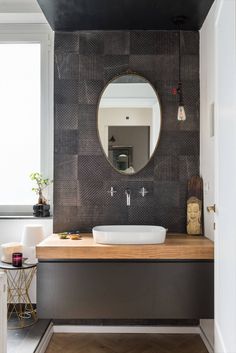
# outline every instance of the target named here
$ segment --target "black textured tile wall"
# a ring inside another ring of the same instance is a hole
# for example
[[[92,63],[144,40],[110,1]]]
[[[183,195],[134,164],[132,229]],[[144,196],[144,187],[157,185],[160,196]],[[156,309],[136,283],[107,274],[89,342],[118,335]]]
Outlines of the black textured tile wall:
[[[177,122],[177,97],[172,94],[172,89],[178,85],[178,33],[174,31],[123,31],[87,32],[67,33],[59,32],[55,34],[55,115],[54,196],[55,200],[54,213],[54,232],[77,228],[89,232],[93,226],[101,224],[159,224],[175,232],[184,232],[186,221],[186,199],[187,181],[191,176],[199,174],[199,32],[184,32],[181,38],[181,46],[183,57],[181,69],[187,121],[183,123]],[[117,75],[126,72],[127,68],[147,78],[157,90],[162,110],[162,129],[159,145],[152,159],[145,168],[133,176],[121,175],[112,168],[103,153],[98,139],[96,113],[99,96],[106,83]],[[131,191],[131,207],[126,206],[125,190],[128,186]],[[144,186],[150,192],[144,197],[140,196],[139,190]],[[118,191],[112,199],[108,193],[112,185]]]
[[[130,51],[130,36],[129,32],[115,31],[111,32],[108,32],[104,37],[104,54],[111,55],[128,55]]]

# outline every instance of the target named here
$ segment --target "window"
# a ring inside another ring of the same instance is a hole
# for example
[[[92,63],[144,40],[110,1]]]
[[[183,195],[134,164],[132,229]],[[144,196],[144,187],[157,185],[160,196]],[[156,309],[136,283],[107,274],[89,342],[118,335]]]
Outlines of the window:
[[[25,33],[16,35],[12,33],[2,34],[0,30],[0,159],[1,163],[0,182],[0,213],[5,214],[32,213],[32,205],[36,203],[37,199],[31,189],[33,185],[29,177],[30,173],[37,171],[41,172],[46,176],[52,178],[52,77],[50,49],[48,35],[43,33]],[[51,203],[52,195],[48,195]]]

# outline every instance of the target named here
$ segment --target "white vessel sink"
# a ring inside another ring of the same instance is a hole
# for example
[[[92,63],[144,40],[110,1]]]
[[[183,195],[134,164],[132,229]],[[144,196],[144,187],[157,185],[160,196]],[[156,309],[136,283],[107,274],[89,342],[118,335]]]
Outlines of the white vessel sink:
[[[142,225],[112,225],[106,226],[98,226],[94,227],[92,231],[93,233],[93,237],[96,243],[107,244],[157,244],[164,243],[166,236],[166,229],[162,227],[158,226]]]

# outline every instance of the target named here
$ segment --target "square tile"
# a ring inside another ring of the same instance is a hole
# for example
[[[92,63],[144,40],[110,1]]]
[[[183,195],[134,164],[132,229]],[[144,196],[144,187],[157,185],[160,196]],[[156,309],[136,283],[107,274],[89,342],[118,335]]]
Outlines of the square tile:
[[[76,104],[55,104],[55,129],[60,129],[65,130],[63,129],[76,130],[78,127],[78,105]]]
[[[85,80],[87,81],[80,81],[77,86],[78,102],[80,104],[90,104],[92,105],[97,104],[98,100],[104,86],[103,83],[103,81],[89,81]]]
[[[92,180],[104,180],[108,178],[110,178],[110,173],[109,164],[104,156],[88,155],[79,155],[78,158],[78,180],[88,180],[88,178]]]
[[[199,32],[197,31],[184,31],[182,32],[182,36],[181,45],[182,43],[181,49],[181,53],[191,55],[199,55],[199,43],[200,45]]]
[[[156,34],[156,54],[159,55],[163,54],[168,55],[178,55],[179,51],[179,41],[178,32],[174,31],[157,31]]]
[[[55,37],[54,46],[55,52],[79,52],[79,35],[78,33],[62,32],[55,32]]]
[[[183,92],[183,96],[184,102],[186,109],[187,110],[192,114],[196,114],[199,119],[200,96],[200,93],[199,80],[188,80],[182,82]]]
[[[63,204],[63,206],[78,206],[77,187],[77,180],[70,180],[70,182],[68,182],[68,178],[67,180],[61,180],[56,182],[54,189],[54,205],[56,208],[58,204],[59,205]]]
[[[103,60],[103,56],[93,55],[80,55],[79,64],[79,76],[80,80],[85,80],[92,81],[103,80],[103,69],[104,65]]]
[[[79,84],[77,80],[76,80],[55,79],[54,82],[54,103],[57,104],[78,104],[78,88]]]
[[[53,231],[54,233],[67,231],[80,229],[79,228],[79,224],[77,216],[77,206],[65,206],[61,203],[54,207],[53,226]]]
[[[173,182],[169,181],[169,182],[165,181],[161,182],[155,181],[154,184],[154,193],[155,199],[159,207],[163,207],[165,208],[168,204],[168,207],[176,207],[176,208],[180,207],[180,187],[178,182]]]
[[[105,55],[104,58],[104,79],[105,83],[107,83],[111,80],[113,79],[117,76],[125,73],[129,67],[129,56],[127,55]]]
[[[77,130],[57,130],[55,131],[54,140],[54,153],[71,154],[77,154],[78,152],[78,134]]]
[[[181,59],[181,79],[187,81],[198,81],[199,79],[199,56],[197,55],[183,55]]]
[[[89,32],[80,32],[79,35],[79,42],[80,44],[79,53],[83,55],[88,55],[95,54],[100,55],[104,54],[104,37],[103,32],[100,32],[93,31]]]
[[[167,205],[164,207],[159,207],[158,202],[154,212],[155,224],[158,225],[165,227],[169,232],[180,233],[186,233],[186,212],[184,209],[180,209],[175,207],[170,207]]]
[[[97,180],[93,178],[89,178],[85,179],[79,179],[78,201],[81,206],[98,205],[103,205],[105,196],[104,183],[102,179]]]
[[[103,224],[112,225],[116,225],[116,224],[120,225],[124,225],[129,224],[128,215],[128,210],[126,206],[120,207],[113,205],[108,208],[104,208],[104,219],[105,223]]]
[[[186,181],[190,179],[193,176],[199,175],[199,166],[200,162],[199,160],[199,156],[183,155],[179,157],[179,179],[182,181]]]
[[[92,228],[95,226],[105,224],[104,217],[104,210],[102,205],[98,205],[91,203],[90,205],[86,205],[79,207],[77,207],[77,213],[76,217],[79,225],[79,230],[85,232],[92,232]]]
[[[130,32],[126,31],[109,31],[104,33],[104,54],[107,55],[128,55],[130,51]]]
[[[178,80],[179,75],[178,64],[178,55],[166,55],[162,54],[160,55],[156,55],[155,58],[155,74],[156,80],[169,81],[174,80]]]
[[[131,31],[130,36],[130,53],[133,54],[146,54],[144,55],[152,54],[156,54],[156,31]]]
[[[71,80],[80,78],[79,77],[79,54],[77,53],[55,53],[54,62],[55,62],[55,66],[54,70],[55,74],[58,79],[67,79]]]
[[[78,158],[76,154],[75,155],[67,154],[57,154],[57,152],[54,156],[54,187],[57,183],[57,181],[63,180],[67,180],[67,182],[73,180],[77,180],[78,160]]]
[[[154,170],[155,176],[155,180],[160,181],[178,181],[179,179],[180,170],[179,165],[179,157],[177,156],[161,155],[157,155],[155,158],[155,165]]]
[[[139,225],[153,225],[155,221],[154,212],[154,211],[153,207],[149,204],[147,205],[145,205],[137,207],[136,205],[131,205],[128,209],[128,224]]]

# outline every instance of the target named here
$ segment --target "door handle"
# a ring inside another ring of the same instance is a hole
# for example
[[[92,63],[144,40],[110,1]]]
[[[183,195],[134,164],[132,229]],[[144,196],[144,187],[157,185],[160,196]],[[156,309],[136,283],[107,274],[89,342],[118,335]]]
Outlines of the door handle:
[[[207,206],[207,211],[210,212],[214,212],[215,214],[216,210],[216,205],[214,204],[215,205]]]

